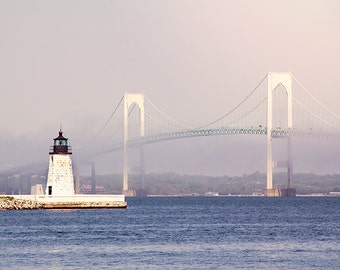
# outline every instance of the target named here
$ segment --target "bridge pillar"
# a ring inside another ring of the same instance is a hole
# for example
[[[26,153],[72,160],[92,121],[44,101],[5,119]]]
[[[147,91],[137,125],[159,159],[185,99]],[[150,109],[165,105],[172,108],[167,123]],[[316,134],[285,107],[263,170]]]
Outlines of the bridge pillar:
[[[142,145],[140,148],[140,173],[142,184],[142,190],[145,190],[145,174],[144,157],[144,149]]]
[[[95,166],[95,162],[94,159],[91,163],[91,194],[96,194],[96,179]]]
[[[123,150],[124,159],[123,180],[123,194],[127,196],[134,196],[135,194],[134,190],[129,190],[128,185],[128,144],[127,146],[128,140],[128,113],[130,106],[131,106],[135,103],[139,108],[140,114],[140,135],[141,137],[145,135],[145,121],[144,98],[144,94],[142,93],[125,93],[124,96],[124,127]],[[143,150],[141,148],[141,152],[142,153]],[[143,154],[141,154],[141,155],[142,158]]]
[[[277,191],[277,189],[273,189],[273,181],[272,176],[274,164],[272,157],[272,142],[274,138],[272,133],[273,127],[273,92],[277,87],[281,85],[285,88],[287,95],[287,126],[288,130],[292,128],[292,74],[288,72],[284,73],[272,72],[268,72],[268,87],[267,110],[267,177],[266,196],[293,196],[290,194],[295,194],[295,189],[294,192],[291,188],[292,162],[292,158],[291,139],[288,134],[287,141],[287,159],[288,188],[286,192]]]

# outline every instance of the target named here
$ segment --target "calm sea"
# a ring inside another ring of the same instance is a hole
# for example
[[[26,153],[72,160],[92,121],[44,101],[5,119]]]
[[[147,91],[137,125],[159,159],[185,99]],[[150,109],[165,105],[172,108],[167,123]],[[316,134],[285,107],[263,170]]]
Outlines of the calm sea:
[[[246,197],[149,197],[147,198],[128,198],[128,208],[119,210],[115,209],[87,210],[64,210],[4,211],[0,212],[0,269],[340,269],[340,197],[306,197],[284,198]]]

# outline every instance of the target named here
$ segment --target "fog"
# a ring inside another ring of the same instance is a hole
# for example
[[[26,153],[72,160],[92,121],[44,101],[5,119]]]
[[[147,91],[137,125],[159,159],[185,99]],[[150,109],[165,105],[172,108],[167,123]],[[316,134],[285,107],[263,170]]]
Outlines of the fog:
[[[163,111],[174,119],[195,126],[215,120],[236,106],[256,85],[268,71],[290,71],[312,94],[340,116],[340,50],[340,5],[338,1],[325,0],[315,1],[274,1],[270,0],[248,1],[187,0],[157,1],[85,1],[1,0],[0,5],[0,85],[1,99],[0,170],[31,162],[48,160],[49,147],[58,133],[60,125],[73,147],[73,152],[77,155],[77,149],[97,133],[125,92],[143,92]],[[184,139],[145,146],[146,171],[150,172],[173,171],[185,174],[228,175],[239,175],[256,171],[265,172],[266,158],[266,137],[250,135]],[[339,142],[296,139],[294,143],[294,172],[340,173],[339,159],[340,155]],[[122,152],[98,159],[98,170],[121,172]],[[138,166],[138,158],[131,153],[131,166]],[[275,155],[284,155],[285,147],[277,148]]]

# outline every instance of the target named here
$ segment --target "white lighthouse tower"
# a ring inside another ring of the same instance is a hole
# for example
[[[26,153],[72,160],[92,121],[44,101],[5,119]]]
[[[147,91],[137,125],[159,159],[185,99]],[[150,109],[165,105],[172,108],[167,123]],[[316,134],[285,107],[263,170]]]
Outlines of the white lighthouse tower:
[[[74,180],[73,176],[72,167],[71,154],[72,156],[71,148],[68,144],[68,138],[63,137],[61,129],[60,129],[58,138],[54,138],[54,144],[51,149],[49,160],[49,166],[47,183],[46,188],[46,195],[61,196],[67,196],[74,195]]]

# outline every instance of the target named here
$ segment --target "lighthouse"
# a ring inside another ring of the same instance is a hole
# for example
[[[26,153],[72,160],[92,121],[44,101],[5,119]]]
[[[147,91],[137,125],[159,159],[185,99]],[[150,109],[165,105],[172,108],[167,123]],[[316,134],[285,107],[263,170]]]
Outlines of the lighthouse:
[[[58,137],[54,138],[54,143],[50,150],[49,155],[49,166],[47,182],[46,187],[46,195],[59,196],[69,196],[74,195],[74,181],[72,169],[72,165],[71,154],[72,156],[71,148],[68,144],[68,139],[63,136],[63,133],[60,128]]]

